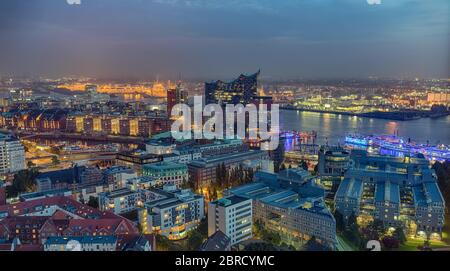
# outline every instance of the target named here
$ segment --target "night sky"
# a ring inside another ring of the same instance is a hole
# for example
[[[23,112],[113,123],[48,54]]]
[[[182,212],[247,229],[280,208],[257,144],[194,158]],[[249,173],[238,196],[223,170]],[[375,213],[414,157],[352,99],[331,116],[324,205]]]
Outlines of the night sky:
[[[104,77],[126,77],[174,79],[228,79],[241,73],[252,73],[261,68],[262,78],[271,79],[328,78],[364,78],[368,76],[393,77],[433,77],[448,78],[450,74],[450,0],[381,0],[382,4],[370,4],[365,0],[90,0],[81,0],[81,5],[70,5],[64,0],[0,0],[0,75],[39,75],[53,77],[68,75],[78,75]],[[368,0],[376,3],[380,0]]]

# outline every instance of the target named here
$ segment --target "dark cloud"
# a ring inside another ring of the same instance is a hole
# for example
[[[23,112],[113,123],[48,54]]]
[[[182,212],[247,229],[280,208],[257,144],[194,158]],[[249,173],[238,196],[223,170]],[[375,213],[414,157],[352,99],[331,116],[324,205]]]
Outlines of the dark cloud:
[[[81,5],[68,5],[65,0],[1,0],[0,7],[0,74],[26,74],[56,76],[71,75],[154,77],[175,77],[181,74],[185,77],[199,78],[228,77],[241,72],[249,72],[261,68],[264,76],[274,78],[317,77],[361,77],[371,75],[445,77],[449,76],[449,2],[445,0],[424,1],[414,0],[384,0],[381,5],[370,5],[364,0],[154,0],[84,0]]]

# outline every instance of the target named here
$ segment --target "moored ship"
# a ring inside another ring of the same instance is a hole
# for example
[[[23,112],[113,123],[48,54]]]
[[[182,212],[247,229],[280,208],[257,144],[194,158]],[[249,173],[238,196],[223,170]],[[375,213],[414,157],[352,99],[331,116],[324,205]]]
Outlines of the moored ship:
[[[348,145],[353,145],[367,147],[374,147],[379,148],[381,153],[387,150],[392,154],[400,156],[407,154],[423,154],[428,160],[446,161],[446,160],[450,161],[450,146],[442,144],[438,145],[433,145],[414,142],[409,139],[407,140],[395,135],[371,135],[367,136],[361,135],[347,135],[344,142]]]

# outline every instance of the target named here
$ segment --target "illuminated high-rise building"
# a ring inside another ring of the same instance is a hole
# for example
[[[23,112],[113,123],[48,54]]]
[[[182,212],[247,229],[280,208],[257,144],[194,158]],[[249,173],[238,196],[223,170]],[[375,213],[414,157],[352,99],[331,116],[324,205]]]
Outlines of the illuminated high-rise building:
[[[187,96],[186,92],[182,89],[180,84],[178,84],[175,88],[169,89],[167,92],[167,114],[170,115],[171,115],[172,109],[176,104],[183,103],[187,100]]]
[[[206,104],[214,103],[227,104],[236,104],[240,103],[244,104],[248,104],[253,102],[254,98],[258,96],[257,85],[257,81],[260,71],[248,76],[242,74],[236,79],[230,82],[224,82],[220,80],[213,82],[209,83],[205,83],[205,100]]]
[[[25,169],[25,151],[24,147],[20,141],[16,138],[8,134],[4,134],[0,133],[0,174],[13,173]]]

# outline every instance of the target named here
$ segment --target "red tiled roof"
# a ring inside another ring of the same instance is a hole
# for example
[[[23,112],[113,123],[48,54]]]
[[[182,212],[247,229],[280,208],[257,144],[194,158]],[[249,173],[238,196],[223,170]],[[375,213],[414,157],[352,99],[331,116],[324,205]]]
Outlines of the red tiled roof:
[[[110,212],[104,212],[99,210],[83,204],[70,197],[59,196],[55,197],[51,197],[12,204],[0,206],[0,212],[7,212],[9,216],[18,216],[23,215],[29,213],[37,212],[37,207],[43,207],[58,206],[63,209],[78,216],[85,218],[96,216],[99,218],[115,218],[120,217]]]
[[[24,245],[18,245],[15,250],[16,251],[43,251],[44,249],[42,245],[37,245],[28,244]]]
[[[51,197],[8,205],[0,206],[0,212],[7,212],[9,216],[0,221],[0,235],[2,227],[6,229],[10,234],[15,235],[15,230],[18,224],[21,227],[27,225],[34,226],[39,232],[52,233],[59,235],[70,235],[101,234],[105,235],[134,234],[140,234],[135,225],[130,220],[110,212],[104,212],[81,203],[69,197]],[[42,211],[38,207],[42,209],[48,208],[52,206],[58,206],[63,210],[58,210],[49,216],[24,216],[28,214],[38,211]],[[74,216],[69,214],[76,214]]]
[[[57,233],[65,235],[68,235],[80,233],[88,233],[92,234],[95,233],[99,234],[101,233],[109,235],[124,234],[126,233],[131,234],[137,234],[139,233],[136,227],[129,221],[124,218],[120,218],[120,217],[112,219],[109,218],[105,219],[53,219],[52,217],[42,216],[25,216],[19,217],[15,216],[6,218],[0,221],[0,225],[5,226],[10,232],[14,232],[17,227],[21,228],[26,225],[35,226],[38,231],[42,229],[45,223],[50,223],[55,226]],[[118,229],[122,225],[124,229]]]
[[[68,214],[60,210],[58,210],[52,215],[52,219],[56,220],[59,219],[68,219],[73,217]]]
[[[19,228],[21,229],[26,227],[27,226],[34,229],[39,230],[42,226],[49,218],[49,217],[42,216],[38,217],[38,216],[34,217],[24,216],[19,217],[15,216],[16,217],[9,217],[2,220],[0,220],[0,226],[3,226],[7,231],[12,232]],[[0,228],[0,233],[1,235],[2,228]]]
[[[12,244],[10,243],[6,243],[8,244],[0,244],[0,251],[11,251]]]

